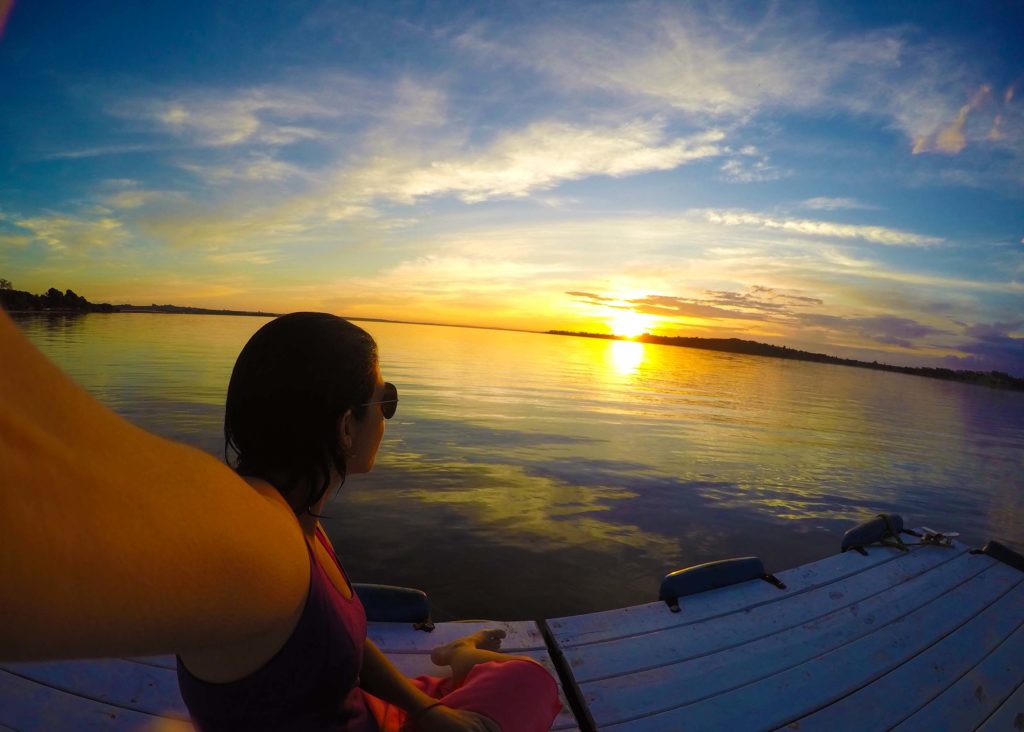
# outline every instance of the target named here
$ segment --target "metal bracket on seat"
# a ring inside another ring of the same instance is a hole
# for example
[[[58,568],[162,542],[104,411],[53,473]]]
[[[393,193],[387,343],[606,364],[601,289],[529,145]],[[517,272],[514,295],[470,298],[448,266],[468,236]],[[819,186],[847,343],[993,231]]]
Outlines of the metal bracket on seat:
[[[984,554],[1007,565],[1024,572],[1024,556],[1000,543],[994,540],[986,543],[982,549],[976,549],[969,552],[972,554]]]
[[[921,543],[938,546],[949,547],[953,547],[953,539],[961,535],[957,532],[939,532],[927,527],[922,527]]]

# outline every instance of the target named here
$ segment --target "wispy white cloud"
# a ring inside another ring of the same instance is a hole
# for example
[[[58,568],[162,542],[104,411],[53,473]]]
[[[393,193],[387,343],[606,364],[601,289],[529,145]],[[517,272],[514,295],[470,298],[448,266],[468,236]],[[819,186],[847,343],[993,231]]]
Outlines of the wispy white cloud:
[[[311,173],[301,166],[289,163],[265,153],[253,153],[227,164],[214,165],[188,162],[180,162],[178,166],[204,180],[214,183],[223,183],[232,181],[253,182],[278,182],[290,179],[307,179],[311,177]]]
[[[760,214],[741,211],[721,211],[709,210],[704,212],[705,219],[712,223],[730,226],[784,231],[802,235],[843,239],[853,239],[891,246],[927,246],[943,243],[943,238],[914,233],[880,226],[840,224],[832,222],[790,218],[775,218]]]
[[[176,191],[169,191],[147,190],[137,189],[139,190],[126,190],[102,196],[100,200],[107,206],[113,209],[124,210],[135,209],[155,203],[179,203],[185,200],[184,194]]]
[[[300,120],[334,118],[342,114],[341,110],[327,106],[310,93],[279,87],[241,90],[224,96],[207,92],[194,92],[178,99],[161,99],[119,104],[110,110],[119,116],[139,119],[153,123],[163,130],[197,145],[219,147],[252,142],[270,146],[286,145],[300,140],[323,138],[324,132],[312,126],[300,124]]]
[[[894,271],[886,268],[879,262],[861,271],[860,276],[877,281],[940,291],[959,290],[970,292],[976,295],[997,293],[1011,295],[1019,297],[1024,296],[1024,282],[1001,278],[997,272],[988,277],[971,278],[910,271]]]
[[[378,104],[373,113],[379,124],[405,130],[417,128],[431,128],[444,124],[447,120],[448,99],[446,94],[438,85],[415,80],[409,77],[401,77],[395,83],[390,93],[390,97],[383,103]]]
[[[259,145],[268,148],[277,148],[306,140],[337,141],[344,123],[371,121],[378,126],[395,126],[405,129],[434,126],[445,121],[446,97],[439,87],[403,76],[386,83],[339,73],[315,72],[292,83],[280,83],[231,88],[184,88],[132,99],[122,99],[108,105],[108,112],[117,117],[140,123],[149,131],[166,133],[186,144],[203,147],[231,147],[241,145]],[[93,155],[148,147],[140,145],[96,149],[61,154],[65,156]]]
[[[454,38],[456,47],[482,60],[531,69],[568,90],[604,93],[608,105],[614,98],[644,102],[654,111],[674,110],[692,120],[724,127],[743,124],[769,112],[791,110],[832,115],[838,111],[881,120],[903,133],[914,152],[959,152],[972,143],[989,143],[1023,156],[1021,112],[1009,103],[1014,97],[1012,84],[996,106],[983,71],[966,62],[960,50],[924,40],[906,25],[839,35],[818,16],[790,8],[784,14],[772,3],[764,13],[717,11],[689,4],[651,2],[607,8],[602,12],[569,19],[553,14],[527,28],[474,26]],[[965,106],[962,94],[965,87],[979,90]],[[736,162],[723,171],[727,179]],[[967,116],[978,117],[973,126]]]
[[[898,66],[877,70],[852,87],[852,93],[835,101],[850,111],[887,120],[889,125],[905,134],[913,154],[936,153],[952,156],[970,148],[983,151],[998,150],[1019,161],[1024,155],[1024,110],[994,93],[991,80],[982,69],[973,67],[957,49],[926,42],[915,44],[905,41]],[[1007,177],[1002,171],[997,171],[996,180]]]
[[[967,138],[965,128],[969,114],[991,99],[991,87],[986,84],[982,84],[967,103],[958,110],[953,120],[947,125],[935,130],[929,134],[919,136],[914,140],[913,153],[917,154],[925,152],[939,152],[951,154],[956,154],[962,151],[967,145]],[[1004,135],[998,129],[1001,119],[998,115],[988,134],[989,139],[996,140],[1003,139]]]
[[[54,254],[80,253],[91,249],[104,248],[124,242],[128,237],[128,232],[121,220],[113,216],[102,214],[95,216],[60,214],[48,214],[29,217],[10,217],[9,221],[22,230],[27,232],[31,240],[44,244]]]
[[[236,202],[223,205],[202,207],[194,205],[179,209],[162,210],[137,216],[134,223],[136,230],[148,238],[174,247],[204,251],[212,250],[219,251],[227,248],[278,245],[290,241],[296,245],[309,242],[308,233],[313,226],[301,213],[270,207],[239,206]]]
[[[651,171],[670,170],[690,162],[722,154],[723,131],[713,130],[687,137],[668,137],[660,121],[639,120],[614,127],[595,127],[559,122],[539,122],[519,131],[503,134],[482,150],[455,154],[443,159],[424,159],[422,153],[409,153],[407,157],[383,156],[373,159],[365,166],[342,174],[343,188],[353,194],[367,199],[384,198],[410,204],[420,198],[441,195],[453,195],[468,203],[503,197],[520,197],[552,188],[563,182],[599,175],[621,177]]]
[[[879,207],[873,205],[864,203],[853,198],[843,197],[815,197],[802,201],[799,205],[804,208],[815,210],[824,210],[828,211],[835,210],[851,209],[874,210]]]
[[[613,272],[623,283],[623,289],[671,292],[679,281],[698,282],[703,290],[722,282],[772,285],[783,290],[800,291],[821,297],[826,292],[840,292],[847,284],[859,290],[931,293],[944,300],[968,292],[973,299],[983,293],[1024,294],[1024,286],[1002,269],[974,277],[946,274],[912,261],[894,265],[888,247],[850,248],[844,238],[794,232],[787,229],[722,224],[709,220],[707,210],[694,210],[682,215],[664,216],[642,213],[590,217],[583,215],[551,221],[505,221],[489,226],[443,227],[443,232],[427,237],[412,234],[417,249],[445,256],[477,258],[499,251],[522,262],[557,262],[579,282],[607,281]],[[873,294],[862,301],[867,305],[878,296]],[[744,212],[761,220],[770,216]],[[867,236],[871,231],[855,231],[858,237]]]
[[[117,155],[140,153],[150,153],[169,149],[166,144],[127,144],[92,146],[84,148],[50,153],[40,157],[45,160],[58,160],[65,159],[72,160]]]
[[[208,261],[218,264],[245,265],[253,265],[262,266],[272,264],[282,259],[282,254],[279,250],[271,249],[222,251],[215,250],[205,253],[204,258]]]
[[[781,179],[792,175],[792,171],[781,168],[770,163],[767,158],[750,161],[739,158],[733,158],[724,162],[720,168],[722,179],[728,182],[741,183],[767,182]]]
[[[641,9],[633,4],[571,21],[546,20],[531,29],[474,27],[456,38],[456,46],[480,56],[532,68],[573,89],[585,88],[643,97],[693,115],[743,117],[765,107],[808,109],[822,104],[832,97],[833,89],[877,68],[897,68],[906,42],[899,31],[879,31],[836,39],[807,14],[767,12],[763,14],[732,14],[707,12],[688,4],[648,3]]]
[[[666,102],[678,110],[699,114],[745,114],[759,105],[782,102],[803,105],[819,98],[828,67],[803,63],[805,55],[799,44],[791,44],[756,27],[756,21],[738,33],[736,28],[727,28],[683,6],[650,6],[642,13],[632,6],[606,14],[602,22],[583,24],[547,23],[527,34],[513,34],[475,29],[458,38],[461,47],[498,55],[547,73],[569,88],[585,87],[611,92],[638,95]]]

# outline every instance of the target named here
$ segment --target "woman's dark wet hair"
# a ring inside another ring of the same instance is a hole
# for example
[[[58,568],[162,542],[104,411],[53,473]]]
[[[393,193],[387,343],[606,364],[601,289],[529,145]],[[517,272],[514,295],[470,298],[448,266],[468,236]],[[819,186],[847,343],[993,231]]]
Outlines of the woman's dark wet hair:
[[[338,433],[339,418],[350,408],[357,419],[362,417],[376,385],[377,347],[370,334],[342,318],[324,313],[301,312],[282,316],[264,325],[251,337],[237,358],[228,387],[224,427],[226,459],[240,475],[263,478],[275,486],[298,513],[309,512],[329,488],[332,465],[344,480],[347,471]]]

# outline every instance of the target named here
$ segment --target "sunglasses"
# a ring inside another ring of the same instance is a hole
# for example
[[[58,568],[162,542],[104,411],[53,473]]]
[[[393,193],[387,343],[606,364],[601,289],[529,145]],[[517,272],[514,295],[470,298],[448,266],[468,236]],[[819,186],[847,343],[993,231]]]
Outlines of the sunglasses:
[[[361,407],[369,406],[375,404],[380,404],[382,414],[385,419],[391,419],[397,411],[398,398],[397,389],[395,385],[389,382],[385,382],[382,399],[359,405]]]

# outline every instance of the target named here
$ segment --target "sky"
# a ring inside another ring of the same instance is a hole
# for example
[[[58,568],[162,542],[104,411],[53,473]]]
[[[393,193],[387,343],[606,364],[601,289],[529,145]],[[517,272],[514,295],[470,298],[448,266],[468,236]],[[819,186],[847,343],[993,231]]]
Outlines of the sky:
[[[0,2],[0,275],[21,290],[72,289],[95,302],[156,303],[267,311],[322,310],[350,316],[512,328],[741,338],[888,363],[1024,373],[1024,4],[1018,2],[591,2],[486,3],[202,2]]]

